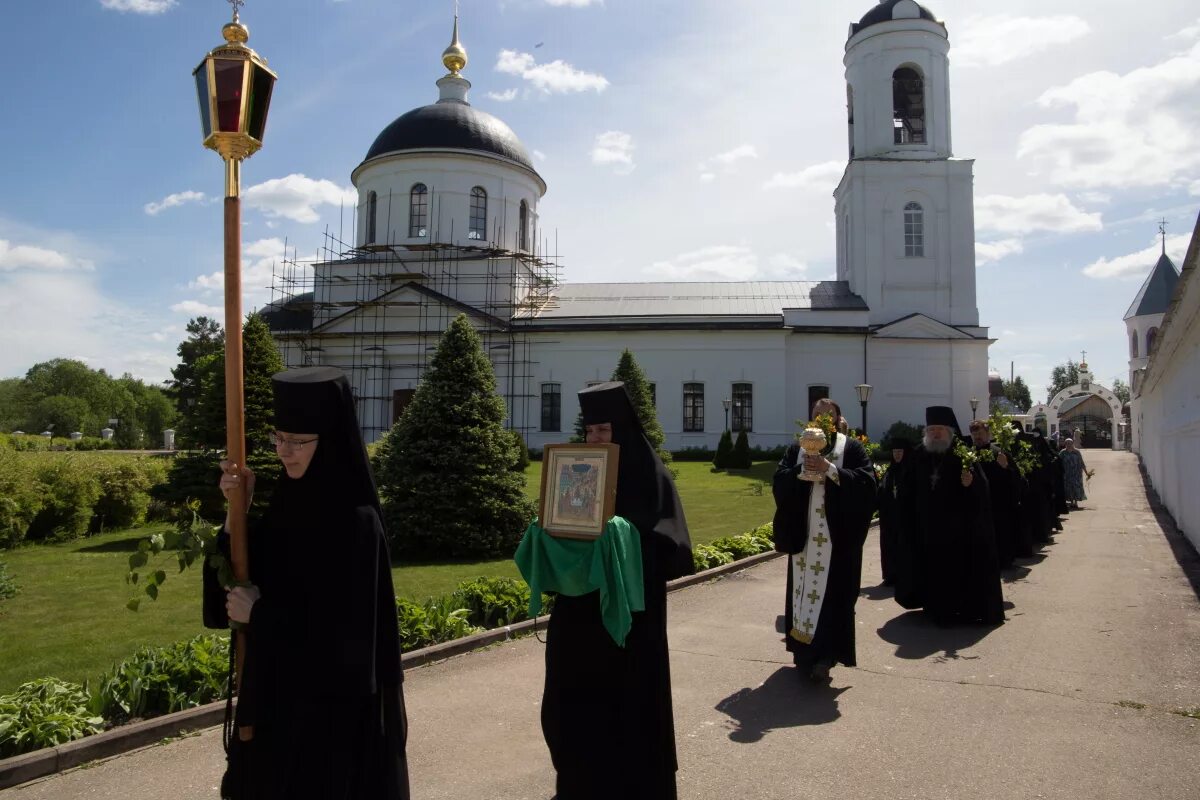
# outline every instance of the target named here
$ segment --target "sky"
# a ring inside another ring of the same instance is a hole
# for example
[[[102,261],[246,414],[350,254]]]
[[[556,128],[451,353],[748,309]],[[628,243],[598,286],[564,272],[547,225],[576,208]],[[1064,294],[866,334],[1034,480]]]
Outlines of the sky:
[[[541,230],[553,238],[566,281],[711,280],[825,280],[835,273],[833,191],[846,162],[844,48],[848,25],[872,8],[873,0],[461,0],[460,15],[472,104],[505,120],[524,142],[549,188],[539,207]],[[927,5],[947,26],[950,38],[952,139],[955,158],[974,159],[978,307],[993,338],[989,361],[1007,378],[1012,367],[1043,401],[1051,369],[1083,352],[1101,384],[1127,377],[1127,343],[1122,317],[1161,250],[1158,219],[1167,219],[1166,251],[1179,266],[1200,209],[1200,14],[1193,0],[1006,1],[932,0]],[[202,148],[192,70],[219,39],[231,8],[221,0],[41,0],[5,9],[12,36],[0,55],[0,378],[19,376],[39,361],[62,356],[157,383],[168,378],[189,317],[221,314],[223,168],[217,155]],[[349,178],[382,128],[406,111],[435,101],[454,11],[452,0],[250,0],[241,11],[254,47],[279,74],[262,151],[242,165],[245,303],[249,309],[268,302],[272,266],[284,256],[315,257],[327,231],[347,230],[356,195]]]

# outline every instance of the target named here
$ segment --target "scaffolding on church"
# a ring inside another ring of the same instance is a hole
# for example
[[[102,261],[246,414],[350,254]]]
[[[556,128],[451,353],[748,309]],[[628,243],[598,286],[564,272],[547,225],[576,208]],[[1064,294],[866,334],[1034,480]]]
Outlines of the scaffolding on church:
[[[490,240],[458,240],[453,221],[444,233],[430,226],[419,244],[411,240],[352,245],[326,227],[323,243],[315,258],[302,260],[293,252],[272,268],[270,313],[272,330],[288,368],[326,363],[346,370],[355,393],[364,438],[370,443],[390,429],[414,394],[446,328],[460,312],[468,313],[496,373],[497,389],[508,405],[508,426],[526,435],[539,425],[530,325],[540,311],[553,305],[562,270],[557,252],[548,253],[549,241],[536,241],[529,251],[501,246],[506,225],[503,212],[493,222]],[[358,230],[352,211],[351,231]]]

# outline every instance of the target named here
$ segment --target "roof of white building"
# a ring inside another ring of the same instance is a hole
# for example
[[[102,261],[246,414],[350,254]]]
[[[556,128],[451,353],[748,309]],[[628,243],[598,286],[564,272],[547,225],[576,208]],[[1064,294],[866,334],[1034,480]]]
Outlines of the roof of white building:
[[[538,313],[538,319],[686,316],[756,316],[781,315],[785,309],[838,310],[866,310],[867,306],[861,297],[851,292],[846,281],[752,281],[748,282],[660,282],[563,284],[555,289],[552,301]]]
[[[1172,295],[1179,278],[1179,271],[1169,257],[1164,253],[1160,258],[1140,289],[1124,317],[1125,320],[1138,316],[1165,313],[1170,303]]]

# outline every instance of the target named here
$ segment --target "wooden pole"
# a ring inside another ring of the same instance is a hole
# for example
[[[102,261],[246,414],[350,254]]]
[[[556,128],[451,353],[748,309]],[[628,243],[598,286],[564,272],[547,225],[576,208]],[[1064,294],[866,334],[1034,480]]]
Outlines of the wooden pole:
[[[241,469],[246,466],[242,324],[240,178],[240,160],[226,159],[226,195],[224,204],[225,370],[225,390],[227,445],[227,459]],[[237,585],[247,585],[250,579],[246,524],[246,505],[245,482],[239,481],[230,504],[228,523],[232,569]],[[237,641],[236,686],[240,691],[247,644],[246,631],[239,628],[234,631]],[[253,737],[252,727],[239,727],[239,737],[245,742]]]

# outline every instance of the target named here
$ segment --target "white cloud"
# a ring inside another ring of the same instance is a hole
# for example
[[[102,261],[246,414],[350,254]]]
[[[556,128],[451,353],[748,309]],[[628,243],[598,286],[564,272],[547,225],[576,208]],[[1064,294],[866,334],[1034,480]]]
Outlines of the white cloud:
[[[1081,202],[1093,205],[1108,205],[1112,200],[1112,196],[1108,193],[1096,191],[1087,191],[1079,193],[1078,197]]]
[[[1082,268],[1082,273],[1089,277],[1099,279],[1144,279],[1162,254],[1162,244],[1160,239],[1143,250],[1110,259],[1103,257]],[[1190,233],[1166,237],[1166,251],[1177,266],[1182,263],[1190,240]]]
[[[627,174],[633,171],[636,166],[633,159],[633,152],[635,146],[631,135],[620,131],[607,131],[596,136],[591,155],[592,163],[600,165],[615,165],[617,174]]]
[[[206,195],[202,192],[187,190],[182,192],[170,194],[160,201],[147,203],[143,206],[145,214],[155,216],[165,209],[176,207],[192,202],[201,203],[206,200]]]
[[[842,177],[847,163],[843,161],[830,161],[807,167],[797,172],[787,173],[775,173],[764,185],[764,189],[789,188],[795,188],[818,189],[831,192],[836,188]]]
[[[1167,39],[1179,39],[1185,41],[1200,39],[1200,19],[1194,24],[1184,28],[1168,36]]]
[[[486,93],[486,96],[491,99],[498,102],[509,102],[513,100],[517,97],[518,91],[514,87],[501,92],[496,92],[490,91]]]
[[[1200,178],[1199,180],[1194,181],[1189,185],[1188,190],[1189,194],[1193,196],[1200,196]]]
[[[699,164],[701,182],[709,182],[715,179],[716,175],[715,170],[719,169],[727,173],[736,172],[739,162],[751,159],[758,159],[759,155],[754,145],[750,144],[744,144],[705,160]]]
[[[250,307],[262,305],[269,300],[268,296],[275,268],[286,256],[285,244],[282,239],[273,237],[254,241],[244,245],[241,276],[243,287],[243,303]],[[188,284],[189,289],[198,291],[207,296],[224,290],[224,271],[220,270],[204,275],[199,276]]]
[[[170,310],[177,313],[185,314],[190,317],[198,316],[202,315],[212,317],[222,318],[223,314],[223,309],[217,306],[209,305],[193,300],[186,300],[174,304],[170,306]]]
[[[1023,245],[1020,239],[1014,237],[990,242],[976,242],[975,250],[977,266],[982,266],[1023,252]]]
[[[357,194],[352,187],[342,187],[329,180],[314,180],[302,174],[292,174],[282,178],[272,179],[250,187],[242,193],[246,205],[259,210],[269,217],[284,217],[300,223],[315,223],[320,218],[316,208],[323,205],[354,207],[357,202]]]
[[[609,85],[609,81],[601,75],[580,70],[561,60],[557,60],[544,64],[537,64],[533,55],[512,50],[501,50],[494,70],[504,73],[519,76],[546,94],[592,91],[603,92]]]
[[[654,262],[643,271],[647,278],[681,281],[802,280],[805,276],[807,265],[792,255],[785,253],[776,253],[768,259],[765,267],[760,264],[760,259],[751,247],[741,245],[718,245],[680,254],[670,259]]]
[[[540,150],[534,149],[532,152],[535,157],[540,161],[546,161],[546,154]]]
[[[13,244],[5,239],[0,239],[0,272],[23,270],[46,271],[82,270],[89,271],[94,268],[94,264],[88,259],[76,257],[56,250],[33,245],[23,245]]]
[[[956,35],[952,55],[954,65],[966,67],[978,66],[993,67],[1020,59],[1059,45],[1067,44],[1088,34],[1091,28],[1084,19],[1071,15],[1060,15],[1045,17],[1018,17],[1006,15],[973,16],[965,20]]]
[[[120,12],[129,12],[150,15],[163,13],[176,5],[178,0],[99,0],[103,8]]]
[[[1066,233],[1084,231],[1098,231],[1103,229],[1101,212],[1085,212],[1074,206],[1068,197],[1062,194],[1035,194],[1019,197],[991,195],[978,198],[975,202],[976,228],[1007,233],[1028,233],[1039,230]]]
[[[545,0],[546,4],[555,7],[585,7],[593,5],[603,5],[603,0]]]
[[[1195,174],[1200,162],[1200,42],[1187,51],[1149,67],[1139,68],[1123,75],[1105,71],[1088,73],[1063,86],[1053,87],[1042,94],[1037,101],[1042,108],[1072,110],[1074,118],[1071,122],[1039,124],[1024,131],[1019,140],[1018,157],[1031,160],[1038,170],[1048,172],[1050,179],[1063,185],[1084,188],[1161,186]]]

